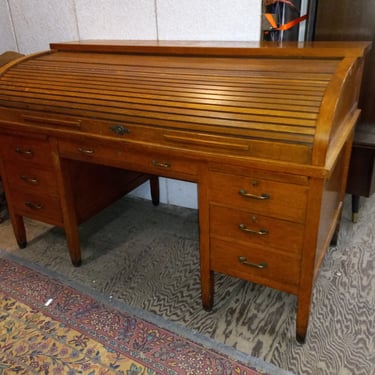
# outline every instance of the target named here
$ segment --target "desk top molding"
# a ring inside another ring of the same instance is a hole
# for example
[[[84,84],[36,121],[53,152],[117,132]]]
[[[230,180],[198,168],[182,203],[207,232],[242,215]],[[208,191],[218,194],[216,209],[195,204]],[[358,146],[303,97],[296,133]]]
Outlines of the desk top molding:
[[[253,56],[266,56],[293,57],[329,57],[333,58],[342,57],[360,57],[367,53],[371,47],[371,41],[355,42],[280,42],[276,43],[261,41],[211,41],[145,40],[80,40],[82,41],[61,42],[51,43],[49,48],[64,51],[75,51],[96,52],[119,53],[156,54],[187,55],[214,56],[234,56],[238,57]]]

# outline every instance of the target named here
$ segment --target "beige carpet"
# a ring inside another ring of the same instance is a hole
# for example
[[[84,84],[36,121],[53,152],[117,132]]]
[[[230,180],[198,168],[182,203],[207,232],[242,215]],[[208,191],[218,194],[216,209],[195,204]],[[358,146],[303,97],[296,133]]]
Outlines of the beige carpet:
[[[345,206],[338,246],[330,249],[324,261],[315,286],[309,331],[306,344],[302,346],[295,342],[295,319],[296,297],[254,284],[217,274],[214,310],[209,313],[201,309],[199,279],[197,211],[163,204],[155,208],[150,202],[132,198],[124,198],[81,227],[81,238],[83,253],[83,265],[79,268],[71,267],[63,231],[28,220],[27,225],[29,244],[25,250],[19,250],[12,235],[9,220],[0,225],[0,248],[27,261],[37,264],[43,269],[56,272],[67,282],[76,283],[96,292],[113,303],[125,303],[164,318],[175,325],[234,347],[240,351],[257,357],[296,374],[375,375],[375,197],[362,199],[358,224],[350,222],[350,202],[348,197]]]

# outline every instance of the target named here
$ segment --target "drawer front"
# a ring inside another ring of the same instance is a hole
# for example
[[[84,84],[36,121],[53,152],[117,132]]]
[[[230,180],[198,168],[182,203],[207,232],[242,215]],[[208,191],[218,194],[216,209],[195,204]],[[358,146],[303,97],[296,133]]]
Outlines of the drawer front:
[[[29,163],[9,162],[5,162],[5,169],[8,183],[12,189],[23,190],[43,195],[57,196],[57,185],[55,175],[52,170],[39,168]]]
[[[116,144],[114,146],[85,141],[81,142],[59,141],[59,152],[61,156],[78,160],[105,164],[138,171],[167,177],[169,176],[193,179],[197,176],[199,167],[198,163],[161,153],[155,152],[146,152],[135,150],[132,146]]]
[[[237,242],[238,241],[244,244],[272,247],[281,249],[292,254],[300,254],[303,242],[304,228],[302,224],[292,222],[284,220],[276,219],[264,216],[248,211],[217,206],[215,205],[210,205],[210,230],[211,236]]]
[[[292,293],[296,294],[298,291],[300,264],[298,258],[280,253],[271,249],[267,248],[252,246],[245,246],[238,243],[233,243],[219,239],[211,238],[210,243],[210,266],[212,270],[253,282],[258,283]]]
[[[0,135],[1,157],[6,160],[16,161],[31,162],[41,165],[50,166],[52,165],[52,160],[51,149],[50,144],[46,141],[31,138]]]
[[[305,219],[306,206],[307,200],[307,187],[299,185],[284,183],[270,180],[227,174],[223,173],[211,172],[209,175],[209,200],[216,203],[229,205],[235,207],[245,209],[255,213],[278,218],[282,218],[303,223]]]
[[[29,192],[17,190],[11,190],[11,199],[9,200],[18,214],[34,219],[56,225],[63,225],[63,221],[61,208],[59,199],[54,197],[40,195]]]

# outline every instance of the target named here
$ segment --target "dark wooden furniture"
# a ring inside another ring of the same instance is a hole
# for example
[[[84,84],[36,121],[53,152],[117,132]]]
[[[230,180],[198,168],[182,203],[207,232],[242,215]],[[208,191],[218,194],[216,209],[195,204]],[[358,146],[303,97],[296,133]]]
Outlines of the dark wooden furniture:
[[[367,126],[359,125],[356,129],[352,150],[349,169],[349,175],[347,187],[347,192],[352,195],[352,219],[355,224],[358,220],[359,203],[360,196],[369,197],[374,193],[375,189],[375,126]]]
[[[368,197],[375,191],[375,164],[374,160],[375,146],[375,108],[374,104],[375,96],[375,48],[369,52],[365,65],[363,82],[361,89],[359,106],[362,110],[353,144],[352,154],[348,178],[347,192],[352,195],[353,222],[357,221],[360,196]],[[375,40],[375,9],[373,0],[331,0],[329,1],[317,1],[317,7],[316,20],[314,30],[314,39],[318,41],[332,41]]]
[[[214,272],[220,272],[298,295],[296,331],[298,340],[303,342],[306,336],[313,283],[326,249],[337,231],[341,213],[354,127],[360,112],[357,107],[364,55],[370,45],[366,43],[283,44],[184,42],[92,42],[53,43],[51,51],[20,60],[0,74],[0,166],[3,174],[14,232],[21,246],[26,243],[23,215],[64,226],[72,263],[78,265],[81,260],[78,224],[132,186],[128,178],[142,179],[159,175],[198,183],[200,239],[201,288],[203,307],[210,310],[213,304]],[[44,184],[41,188],[34,183],[35,175]]]

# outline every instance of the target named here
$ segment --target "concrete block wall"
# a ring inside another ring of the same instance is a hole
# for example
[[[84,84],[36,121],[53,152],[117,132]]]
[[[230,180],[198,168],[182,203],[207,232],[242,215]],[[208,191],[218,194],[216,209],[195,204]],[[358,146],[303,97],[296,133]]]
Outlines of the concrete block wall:
[[[50,43],[71,40],[100,39],[201,40],[256,41],[260,39],[261,16],[261,0],[62,0],[0,0],[0,53],[11,50],[26,54],[47,50]],[[196,184],[161,178],[161,202],[193,208],[197,208],[197,189]],[[137,189],[133,194],[146,198],[150,198],[148,186],[144,185]]]

